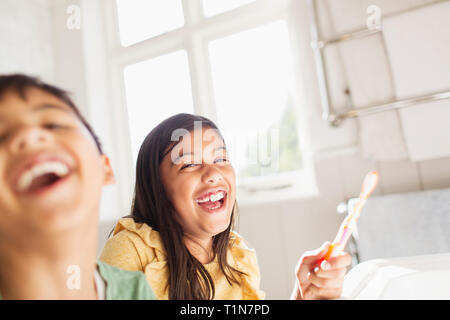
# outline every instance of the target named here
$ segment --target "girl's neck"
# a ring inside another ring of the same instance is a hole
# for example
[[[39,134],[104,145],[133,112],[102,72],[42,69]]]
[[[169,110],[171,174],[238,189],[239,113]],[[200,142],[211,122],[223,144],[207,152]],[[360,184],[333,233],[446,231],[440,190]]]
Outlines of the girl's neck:
[[[185,244],[189,251],[197,260],[203,264],[210,263],[214,258],[214,253],[212,244],[213,244],[213,237],[198,239],[200,238],[195,238],[191,236],[186,235],[184,238]]]
[[[94,276],[96,265],[97,237],[97,225],[93,224],[87,228],[72,231],[46,237],[42,235],[34,239],[30,237],[25,243],[0,241],[0,293],[3,299],[97,299]]]

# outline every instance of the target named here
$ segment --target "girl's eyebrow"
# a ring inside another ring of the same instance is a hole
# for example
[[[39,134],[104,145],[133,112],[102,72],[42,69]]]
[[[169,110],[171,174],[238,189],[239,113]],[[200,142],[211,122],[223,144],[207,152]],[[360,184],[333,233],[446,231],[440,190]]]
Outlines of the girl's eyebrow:
[[[192,155],[196,154],[192,152],[187,153],[183,153],[183,149],[180,149],[180,154],[176,157],[172,163],[172,166],[176,164],[178,160],[185,156]],[[214,148],[213,153],[214,153],[220,150],[224,150],[227,151],[226,147],[225,146],[222,146]]]
[[[218,150],[223,150],[227,151],[226,147],[225,146],[221,146],[216,148],[215,147],[214,152],[220,151]]]
[[[181,148],[180,153],[172,162],[172,166],[176,164],[177,164],[178,160],[185,156],[190,155],[194,155],[194,153],[192,152],[187,153],[183,153],[183,151]]]

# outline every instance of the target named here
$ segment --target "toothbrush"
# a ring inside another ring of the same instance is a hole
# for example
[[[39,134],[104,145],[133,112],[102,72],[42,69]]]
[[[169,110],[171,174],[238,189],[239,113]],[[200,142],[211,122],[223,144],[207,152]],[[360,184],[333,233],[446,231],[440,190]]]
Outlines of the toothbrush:
[[[336,237],[323,258],[319,260],[318,265],[320,265],[323,261],[335,256],[339,254],[345,247],[347,242],[350,237],[358,219],[367,199],[371,194],[374,190],[378,182],[379,175],[377,171],[370,171],[366,176],[363,182],[361,191],[358,202],[355,205],[353,210],[349,210],[348,214],[342,223]]]

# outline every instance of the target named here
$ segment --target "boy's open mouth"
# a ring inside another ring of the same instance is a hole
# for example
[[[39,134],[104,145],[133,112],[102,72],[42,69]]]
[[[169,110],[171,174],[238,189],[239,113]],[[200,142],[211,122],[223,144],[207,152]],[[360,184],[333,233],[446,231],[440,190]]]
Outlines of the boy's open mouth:
[[[18,180],[16,187],[20,193],[35,193],[43,191],[55,185],[64,179],[69,175],[70,171],[69,167],[65,163],[58,161],[49,161],[43,162],[36,164],[22,173]]]
[[[215,212],[221,210],[225,203],[226,202],[227,192],[223,190],[221,190],[214,192],[210,192],[196,199],[197,204],[204,209],[209,212]]]

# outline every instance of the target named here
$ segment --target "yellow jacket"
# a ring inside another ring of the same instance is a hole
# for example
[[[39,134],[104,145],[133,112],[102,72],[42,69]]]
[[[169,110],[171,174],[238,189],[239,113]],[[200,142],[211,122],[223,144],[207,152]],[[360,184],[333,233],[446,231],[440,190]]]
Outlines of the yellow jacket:
[[[123,218],[118,221],[112,236],[106,243],[99,259],[113,266],[126,270],[144,272],[149,282],[158,299],[168,299],[168,272],[167,257],[159,233],[144,223],[135,223],[132,218]],[[255,251],[247,247],[242,238],[235,232],[231,232],[230,240],[233,244],[228,251],[228,263],[233,267],[247,274],[240,276],[241,285],[229,284],[216,259],[204,266],[213,279],[215,287],[215,299],[222,300],[255,300],[264,299],[265,293],[259,289],[260,281],[260,274]]]

